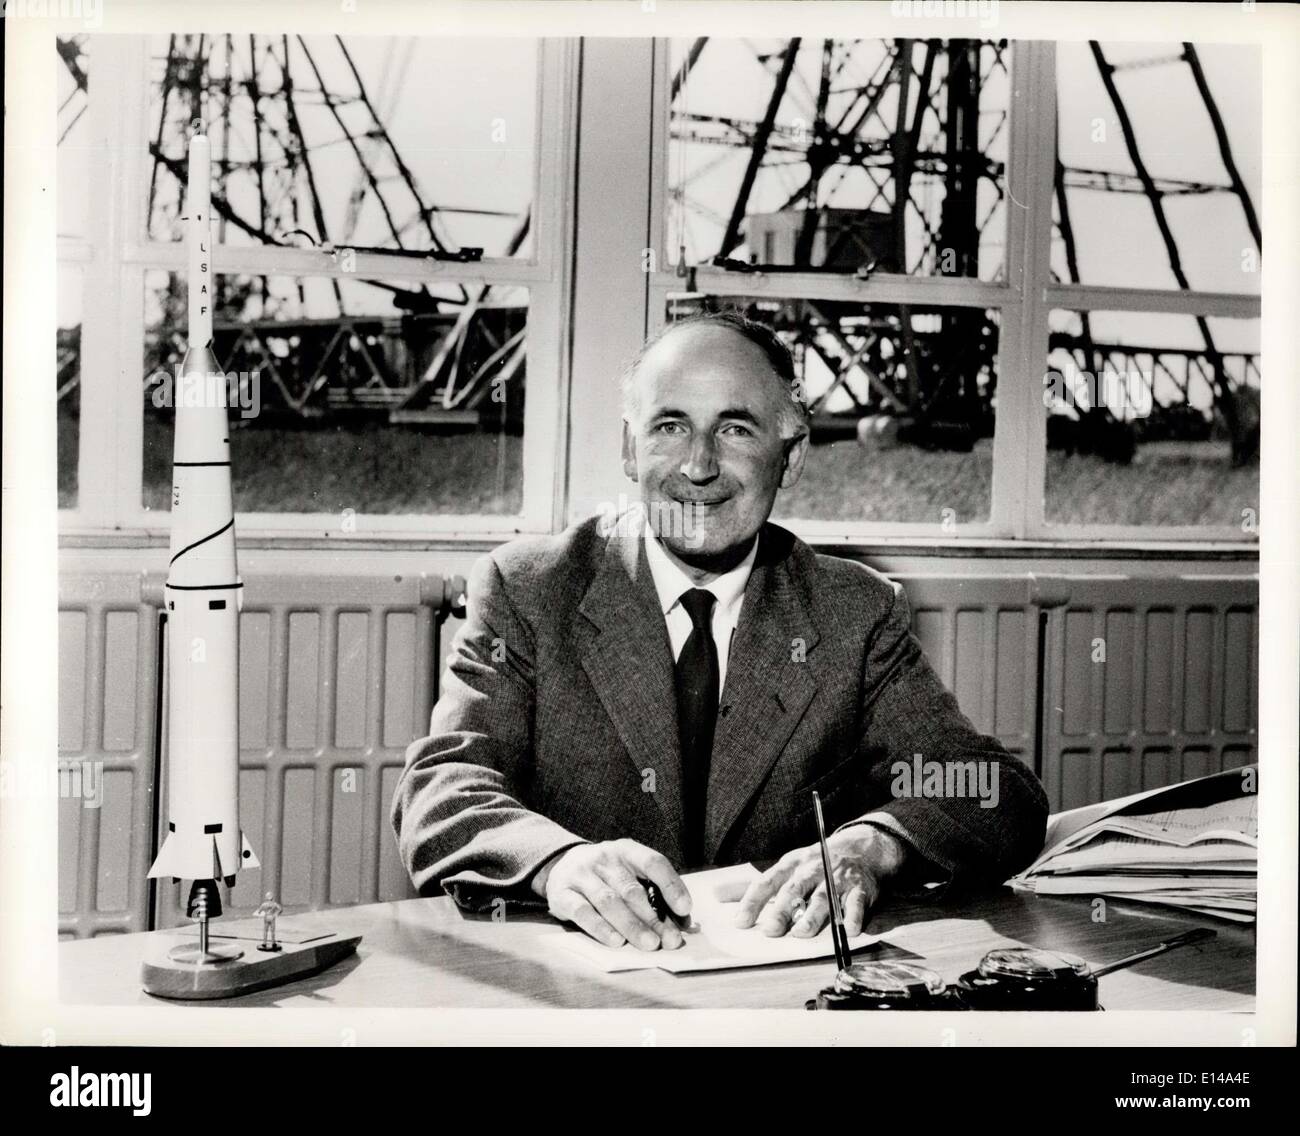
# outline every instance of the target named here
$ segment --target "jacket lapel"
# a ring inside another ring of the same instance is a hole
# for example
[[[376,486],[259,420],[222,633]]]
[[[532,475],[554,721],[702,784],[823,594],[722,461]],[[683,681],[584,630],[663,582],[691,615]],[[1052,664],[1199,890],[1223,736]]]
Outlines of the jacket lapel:
[[[786,531],[766,524],[761,531],[759,550],[745,592],[739,623],[733,636],[711,760],[705,842],[706,863],[712,863],[729,832],[779,756],[815,693],[816,684],[803,658],[819,639],[802,592],[802,571],[792,547],[793,537]]]
[[[673,846],[659,849],[676,863],[681,863],[683,818],[680,746],[676,722],[675,687],[671,644],[639,532],[620,528],[608,539],[604,561],[578,609],[601,631],[582,652],[581,664],[634,764],[638,778],[644,781],[648,771],[653,771],[653,791],[649,793],[661,811]]]
[[[785,746],[816,692],[816,684],[806,664],[795,657],[810,652],[820,638],[803,595],[803,573],[788,531],[765,524],[732,642],[711,760],[704,848],[706,864],[713,861],[730,831]],[[578,609],[599,631],[581,652],[581,664],[626,749],[640,779],[648,769],[654,772],[653,799],[661,811],[672,846],[660,849],[676,863],[682,863],[683,807],[672,648],[638,528],[620,528],[608,539],[604,559]]]

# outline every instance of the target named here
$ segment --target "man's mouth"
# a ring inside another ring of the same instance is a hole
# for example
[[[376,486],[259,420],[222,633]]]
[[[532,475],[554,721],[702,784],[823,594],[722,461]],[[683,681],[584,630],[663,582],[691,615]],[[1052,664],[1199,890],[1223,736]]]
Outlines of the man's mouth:
[[[694,508],[709,508],[719,506],[726,503],[731,498],[727,497],[696,499],[673,497],[677,502],[685,507]]]

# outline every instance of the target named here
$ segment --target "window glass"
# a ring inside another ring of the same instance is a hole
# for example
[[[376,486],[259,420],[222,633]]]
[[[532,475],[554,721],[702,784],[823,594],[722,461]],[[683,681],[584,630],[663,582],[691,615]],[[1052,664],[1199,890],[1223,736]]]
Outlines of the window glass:
[[[92,180],[89,162],[87,107],[89,80],[90,36],[57,36],[56,46],[60,62],[56,77],[58,106],[56,123],[57,141],[56,170],[58,181],[56,209],[57,234],[61,237],[85,237],[89,190]]]
[[[335,515],[345,532],[358,514],[518,514],[522,499],[522,445],[528,294],[523,288],[441,285],[434,290],[406,283],[344,279],[218,275],[214,312],[214,351],[225,376],[230,415],[235,504],[239,512],[303,512]],[[145,274],[144,506],[152,510],[169,508],[173,433],[172,378],[185,353],[186,290],[183,276],[158,270]]]
[[[56,232],[61,239],[86,237],[90,174],[87,113],[90,38],[84,35],[56,37],[59,62],[57,73],[56,168],[58,187],[56,206]],[[56,386],[58,507],[75,508],[78,497],[79,438],[83,269],[78,264],[61,261],[57,267]]]
[[[1258,320],[1220,320],[1154,313],[1053,311],[1050,317],[1049,364],[1044,388],[1047,428],[1046,520],[1055,524],[1196,525],[1233,526],[1248,540],[1256,537],[1259,521],[1260,358]]]
[[[1260,291],[1260,211],[1262,111],[1261,56],[1257,47],[1226,45],[1063,43],[1057,44],[1058,167],[1054,204],[1053,275],[1060,281],[1109,286],[1256,293]]]
[[[670,321],[703,309],[734,308],[775,328],[789,347],[813,420],[812,444],[800,483],[778,494],[773,519],[912,522],[934,524],[936,536],[988,518],[991,498],[992,444],[995,417],[998,334],[997,313],[980,309],[743,297],[683,295],[670,296],[666,315]]]
[[[1001,279],[1004,271],[1010,49],[1005,43],[973,40],[748,40],[712,38],[672,41],[667,240],[672,261],[697,266],[719,256],[778,267],[851,273],[872,271]]]
[[[529,219],[533,199],[539,41],[535,39],[190,35],[152,37],[149,93],[148,232],[153,240],[181,241],[185,150],[194,119],[203,120],[212,143],[214,208],[220,241],[232,245],[310,243],[456,252],[478,247],[486,257],[530,256]]]
[[[75,508],[78,498],[78,475],[81,380],[81,343],[84,271],[76,265],[60,263],[57,270],[56,384],[58,508]]]

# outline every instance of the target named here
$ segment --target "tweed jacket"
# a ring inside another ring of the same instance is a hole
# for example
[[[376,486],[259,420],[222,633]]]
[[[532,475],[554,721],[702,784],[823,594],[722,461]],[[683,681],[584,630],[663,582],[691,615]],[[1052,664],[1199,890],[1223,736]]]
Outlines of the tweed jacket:
[[[682,769],[676,722],[672,649],[640,533],[590,519],[555,536],[514,540],[481,559],[470,578],[467,620],[456,635],[428,735],[410,745],[391,814],[404,864],[421,894],[450,893],[462,906],[480,910],[498,899],[535,904],[529,879],[553,854],[581,842],[631,838],[661,851],[681,870],[703,866],[683,863]],[[816,553],[788,531],[770,522],[763,526],[732,644],[710,766],[703,847],[708,865],[776,858],[816,839],[810,791],[820,790],[829,829],[868,815],[903,839],[944,888],[958,881],[1000,882],[1028,864],[1043,845],[1047,799],[1032,772],[969,722],[926,660],[910,629],[909,608],[901,586],[859,563]],[[918,755],[926,761],[961,762],[997,777],[996,808],[968,796],[926,795],[897,776]]]

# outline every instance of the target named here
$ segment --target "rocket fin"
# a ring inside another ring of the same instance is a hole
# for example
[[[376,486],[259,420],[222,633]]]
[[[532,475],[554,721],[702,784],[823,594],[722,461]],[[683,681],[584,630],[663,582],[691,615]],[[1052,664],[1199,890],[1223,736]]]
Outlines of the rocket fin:
[[[178,863],[174,868],[171,863],[177,856],[179,843],[174,832],[169,832],[153,864],[148,873],[148,878],[154,878],[171,876],[180,877],[182,872]]]
[[[260,862],[253,851],[246,835],[241,829],[241,863],[237,866],[244,869],[261,867]]]

